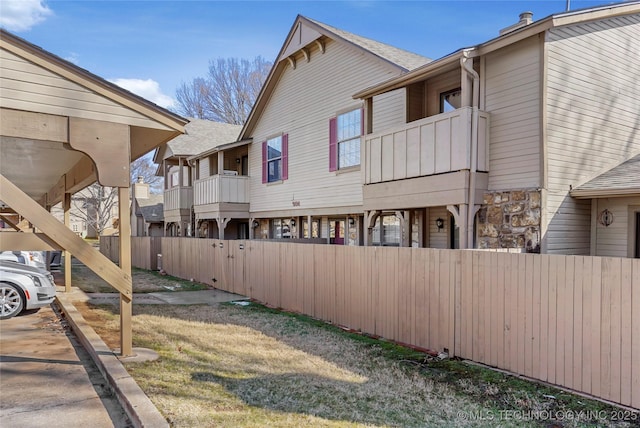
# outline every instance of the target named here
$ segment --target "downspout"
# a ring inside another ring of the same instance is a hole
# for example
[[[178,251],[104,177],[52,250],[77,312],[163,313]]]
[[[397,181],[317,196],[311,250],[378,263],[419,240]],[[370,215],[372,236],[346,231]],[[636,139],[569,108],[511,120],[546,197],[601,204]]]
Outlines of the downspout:
[[[473,68],[473,59],[469,57],[471,50],[465,50],[460,60],[462,68],[473,77],[472,121],[471,126],[471,152],[469,182],[469,207],[467,211],[467,248],[473,248],[474,227],[475,207],[475,191],[477,171],[478,145],[479,97],[479,75]]]

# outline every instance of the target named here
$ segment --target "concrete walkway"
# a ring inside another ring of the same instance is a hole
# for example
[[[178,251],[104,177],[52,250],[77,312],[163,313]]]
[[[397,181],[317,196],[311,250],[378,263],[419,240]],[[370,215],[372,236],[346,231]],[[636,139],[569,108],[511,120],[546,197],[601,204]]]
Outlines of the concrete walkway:
[[[0,426],[16,428],[53,427],[131,427],[131,422],[106,383],[100,372],[67,324],[48,306],[35,313],[28,313],[0,322]]]
[[[74,287],[70,293],[64,293],[64,287],[58,287],[58,296],[55,305],[65,315],[61,316],[50,307],[2,321],[0,325],[0,426],[16,428],[27,427],[88,427],[94,428],[111,427],[169,427],[167,422],[127,372],[116,354],[106,346],[102,340],[85,321],[73,305],[73,301],[88,301],[92,303],[118,303],[119,293],[86,293]],[[133,304],[170,304],[174,305],[205,304],[213,305],[219,303],[246,299],[246,297],[218,290],[134,294]],[[138,357],[128,357],[126,361],[158,357],[152,350],[133,348]]]

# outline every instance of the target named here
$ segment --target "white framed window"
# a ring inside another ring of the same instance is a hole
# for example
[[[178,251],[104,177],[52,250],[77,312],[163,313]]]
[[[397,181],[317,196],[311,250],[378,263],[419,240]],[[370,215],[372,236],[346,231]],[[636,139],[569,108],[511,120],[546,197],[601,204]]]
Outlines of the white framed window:
[[[361,109],[357,109],[337,116],[337,138],[338,160],[338,169],[360,165],[360,138],[362,131],[362,113]]]
[[[267,182],[273,182],[282,180],[282,136],[278,136],[267,140],[267,165],[268,177]]]

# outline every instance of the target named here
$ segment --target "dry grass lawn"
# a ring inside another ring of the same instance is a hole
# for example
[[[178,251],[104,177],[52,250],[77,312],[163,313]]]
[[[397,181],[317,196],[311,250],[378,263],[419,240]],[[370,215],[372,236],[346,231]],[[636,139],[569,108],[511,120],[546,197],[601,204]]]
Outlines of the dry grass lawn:
[[[160,360],[146,363],[127,363],[125,367],[174,427],[341,427],[364,426],[433,427],[498,426],[632,426],[598,419],[550,421],[544,417],[552,412],[600,411],[608,415],[612,408],[600,403],[457,361],[442,362],[425,359],[424,355],[383,342],[348,333],[308,318],[281,313],[254,304],[244,307],[227,304],[215,306],[134,305],[134,346],[152,348],[160,354]],[[119,346],[117,308],[109,305],[94,307],[77,303],[87,320],[113,349]],[[530,412],[523,414],[500,414],[507,410]]]

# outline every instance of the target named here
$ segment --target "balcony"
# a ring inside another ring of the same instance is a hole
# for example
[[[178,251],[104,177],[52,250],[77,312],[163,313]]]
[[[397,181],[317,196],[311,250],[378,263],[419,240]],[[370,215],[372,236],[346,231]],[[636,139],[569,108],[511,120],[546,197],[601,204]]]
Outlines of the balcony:
[[[373,134],[364,136],[363,163],[364,171],[363,204],[364,210],[394,210],[400,208],[412,208],[466,204],[469,198],[468,188],[470,181],[472,113],[472,107],[464,107],[453,111],[418,120]],[[488,181],[489,114],[480,110],[478,121],[478,137],[476,171],[481,172],[476,176],[475,185],[476,199],[482,199],[482,192],[487,189]]]
[[[221,203],[249,203],[249,176],[243,176],[219,175],[215,175],[202,179],[196,180],[194,184],[194,206]]]
[[[202,179],[196,180],[194,184],[194,210],[197,220],[210,219],[220,217],[249,218],[249,176],[221,175],[214,175]]]
[[[365,184],[372,184],[471,169],[471,151],[472,107],[464,107],[453,111],[425,118],[400,126],[365,136],[364,152]],[[488,171],[489,123],[489,114],[480,110],[478,124],[478,141],[476,170],[481,171]]]
[[[177,210],[188,210],[190,211],[193,204],[193,191],[192,187],[177,186],[164,191],[164,209],[165,213]]]

